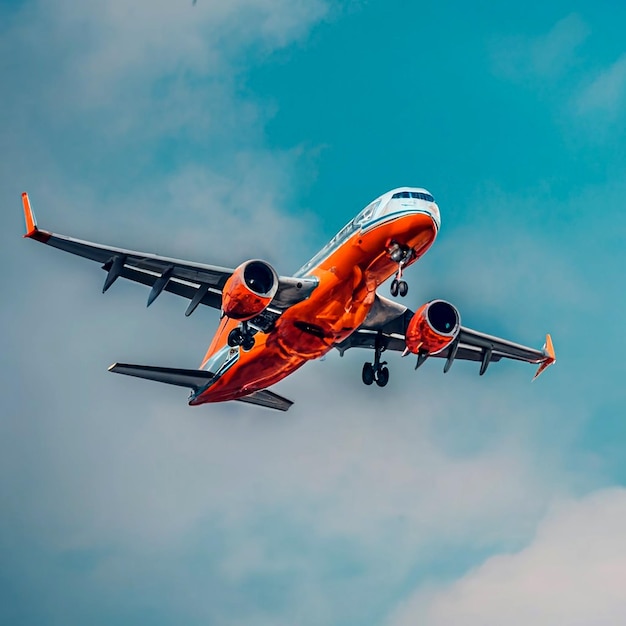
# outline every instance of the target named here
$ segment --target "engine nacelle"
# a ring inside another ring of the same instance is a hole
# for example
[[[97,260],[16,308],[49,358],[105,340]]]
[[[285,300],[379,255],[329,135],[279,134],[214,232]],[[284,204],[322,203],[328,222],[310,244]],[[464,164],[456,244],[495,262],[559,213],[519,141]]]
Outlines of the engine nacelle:
[[[421,352],[431,354],[436,354],[452,343],[457,336],[461,327],[459,311],[452,305],[444,300],[434,300],[423,305],[415,314],[409,323],[406,332],[406,348],[413,353]]]
[[[250,260],[240,265],[226,282],[222,292],[222,309],[225,315],[230,318],[242,321],[250,320],[264,311],[273,299],[278,289],[279,279],[274,269],[266,262],[259,260]]]

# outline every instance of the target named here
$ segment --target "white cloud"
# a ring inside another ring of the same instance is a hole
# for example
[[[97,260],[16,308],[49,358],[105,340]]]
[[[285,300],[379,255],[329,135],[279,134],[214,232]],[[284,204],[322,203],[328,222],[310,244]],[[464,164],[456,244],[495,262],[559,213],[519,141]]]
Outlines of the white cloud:
[[[536,37],[523,36],[505,37],[494,43],[493,50],[493,62],[495,70],[498,74],[510,79],[519,80],[530,78],[553,79],[559,76],[572,67],[576,57],[576,51],[586,40],[590,33],[589,27],[579,15],[571,14],[556,23],[547,33]]]
[[[27,536],[37,536],[47,549],[41,567],[55,571],[55,560],[66,554],[97,553],[81,584],[88,598],[95,588],[122,596],[123,587],[135,590],[136,598],[151,597],[143,588],[167,579],[167,600],[150,600],[181,615],[192,610],[211,620],[224,608],[224,600],[213,602],[201,590],[218,583],[243,592],[249,580],[273,580],[288,575],[294,587],[285,589],[284,609],[270,613],[279,622],[301,612],[300,624],[314,624],[319,610],[332,610],[332,620],[354,615],[368,607],[343,606],[344,598],[365,593],[373,601],[382,591],[397,588],[417,565],[435,560],[439,551],[466,550],[468,543],[481,551],[516,546],[528,536],[552,495],[567,488],[570,478],[558,470],[558,451],[535,455],[514,432],[530,413],[540,419],[543,408],[533,389],[498,400],[476,375],[464,376],[462,367],[444,378],[434,365],[416,376],[407,360],[392,359],[393,380],[385,390],[365,388],[358,379],[363,353],[311,364],[282,383],[277,390],[297,401],[289,414],[280,415],[237,404],[189,409],[182,390],[110,375],[104,371],[113,354],[134,355],[153,363],[177,363],[184,319],[163,302],[156,316],[143,313],[127,303],[135,297],[118,294],[104,310],[91,295],[83,295],[81,314],[91,321],[83,326],[67,313],[67,305],[80,299],[85,286],[80,284],[40,291],[44,301],[57,300],[46,308],[49,328],[35,327],[24,349],[31,355],[30,342],[46,348],[33,375],[39,393],[22,401],[22,416],[5,435],[13,444],[0,462],[13,487],[2,499]],[[472,451],[449,450],[445,439],[470,433],[481,428],[483,443]],[[328,589],[333,567],[343,567],[354,560],[358,576],[337,575],[337,590]],[[147,358],[151,338],[164,356]],[[263,624],[263,617],[255,612],[248,623]],[[117,311],[115,328],[109,328],[110,311]],[[192,566],[195,558],[205,559],[202,569]],[[493,434],[497,423],[507,424],[500,434]],[[203,329],[200,317],[194,331]]]
[[[53,7],[41,2],[25,8],[14,18],[13,31],[31,54],[44,57],[47,53],[61,62],[55,77],[60,91],[70,89],[72,96],[91,106],[101,105],[120,95],[120,90],[148,84],[161,77],[172,74],[183,77],[189,72],[202,76],[221,74],[227,71],[244,51],[252,47],[262,54],[291,43],[303,35],[328,12],[328,4],[322,0],[302,0],[294,3],[283,0],[234,0],[230,2],[207,0],[197,3],[163,0],[152,2],[145,0],[129,3],[119,0],[94,5],[62,0]]]
[[[535,538],[524,550],[514,554],[502,554],[489,558],[482,566],[449,585],[417,592],[389,623],[394,626],[401,626],[418,623],[428,626],[443,624],[456,624],[488,626],[505,623],[512,626],[532,624],[539,626],[581,626],[589,624],[612,626],[626,621],[626,598],[623,587],[626,576],[626,536],[623,531],[626,521],[626,490],[617,488],[597,492],[580,500],[563,501],[555,505],[539,526]]]
[[[595,113],[610,117],[608,123],[619,113],[623,110],[623,105],[626,99],[626,55],[621,55],[612,65],[595,76],[591,82],[584,87],[574,101],[576,111],[580,114],[586,115]]]
[[[241,152],[262,148],[264,125],[271,112],[269,104],[244,98],[239,92],[246,69],[263,61],[269,53],[304,37],[329,11],[325,0],[238,0],[231,2],[171,0],[127,2],[118,0],[97,4],[64,0],[54,6],[41,2],[26,4],[7,16],[0,54],[12,60],[3,70],[3,83],[14,96],[0,101],[0,115],[11,123],[2,128],[6,145],[19,158],[26,150],[41,160],[36,171],[51,172],[56,167],[68,169],[73,160],[80,167],[90,166],[79,178],[111,189],[110,177],[105,186],[101,179],[107,175],[134,179],[134,184],[162,171],[158,164],[169,161],[173,170],[181,161],[200,160],[207,169],[219,164],[223,172]],[[126,171],[117,172],[114,164],[125,163]]]
[[[560,123],[574,121],[577,128],[586,124],[590,133],[597,139],[607,139],[607,130],[616,128],[615,122],[623,110],[626,99],[626,55],[622,55],[608,66],[598,68],[597,63],[588,54],[583,58],[579,52],[584,43],[590,38],[591,28],[578,14],[571,14],[556,23],[548,33],[535,37],[524,35],[502,37],[492,44],[492,64],[496,74],[511,81],[525,83],[544,98],[550,98],[557,108]],[[595,41],[592,37],[589,45],[593,45]]]

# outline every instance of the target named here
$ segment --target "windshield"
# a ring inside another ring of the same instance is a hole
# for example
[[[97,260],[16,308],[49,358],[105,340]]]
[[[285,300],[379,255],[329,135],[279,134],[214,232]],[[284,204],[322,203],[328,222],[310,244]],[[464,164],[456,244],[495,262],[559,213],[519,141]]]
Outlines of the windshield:
[[[398,192],[393,195],[391,199],[404,198],[412,198],[421,199],[430,202],[434,202],[433,196],[427,193],[423,192],[407,191]]]

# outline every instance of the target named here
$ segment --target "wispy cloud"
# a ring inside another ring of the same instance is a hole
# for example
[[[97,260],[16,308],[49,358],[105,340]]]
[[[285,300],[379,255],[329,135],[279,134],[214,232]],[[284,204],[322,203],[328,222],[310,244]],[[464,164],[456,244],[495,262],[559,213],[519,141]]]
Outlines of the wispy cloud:
[[[54,611],[58,584],[78,586],[87,606],[65,606],[66,615],[90,616],[113,598],[121,611],[147,603],[164,615],[185,616],[193,613],[208,621],[279,623],[317,624],[326,610],[331,623],[371,616],[380,599],[394,593],[419,563],[435,562],[442,550],[466,551],[468,542],[482,550],[515,546],[529,535],[553,494],[567,488],[569,478],[527,449],[522,438],[510,436],[510,425],[522,423],[531,403],[539,413],[539,401],[525,392],[519,415],[514,415],[510,401],[496,402],[458,367],[454,381],[431,369],[417,377],[405,360],[393,359],[394,380],[387,390],[364,389],[359,379],[361,354],[312,364],[281,385],[281,391],[299,401],[287,417],[230,405],[193,410],[184,407],[184,392],[136,381],[119,380],[89,366],[71,370],[70,363],[79,350],[89,350],[89,363],[102,362],[128,338],[128,353],[139,350],[137,325],[120,324],[109,343],[94,335],[93,298],[84,296],[83,312],[93,321],[83,328],[67,315],[62,301],[74,301],[84,289],[83,284],[56,289],[57,302],[45,312],[58,334],[49,345],[51,356],[40,359],[42,368],[56,361],[57,371],[48,371],[40,393],[23,404],[29,421],[13,426],[14,451],[2,455],[1,468],[11,476],[26,461],[30,470],[3,499],[12,512],[19,508],[20,532],[10,528],[11,537],[39,537],[27,551],[21,541],[6,551],[5,563],[20,565],[20,579],[40,590],[38,605],[41,611]],[[477,412],[487,433],[499,422],[508,421],[507,433],[487,435],[491,443],[460,452],[446,446],[446,431],[474,432]],[[173,316],[161,305],[158,318],[143,321],[140,335],[158,337],[163,328],[172,328]],[[57,572],[57,581],[41,589],[36,572]],[[154,350],[168,352],[178,338],[169,331]],[[362,597],[358,606],[344,601],[345,595]],[[126,305],[118,300],[110,305],[125,315]],[[33,339],[40,342],[45,330],[37,325]],[[428,398],[447,397],[441,408]],[[102,399],[95,406],[91,399],[99,388]],[[55,349],[62,341],[69,361]],[[278,588],[280,592],[273,605],[266,604]],[[163,586],[170,589],[168,594],[154,593]],[[84,570],[69,564],[83,560]],[[549,457],[559,456],[552,445]]]
[[[492,61],[495,74],[510,81],[527,85],[539,93],[546,94],[561,116],[576,127],[587,127],[601,139],[606,139],[608,129],[615,128],[614,122],[623,111],[626,100],[626,54],[609,63],[598,64],[589,49],[597,44],[598,36],[594,38],[591,27],[577,14],[571,14],[557,22],[545,35],[535,36],[519,35],[503,37],[495,41],[492,48]],[[586,43],[584,54],[580,51]]]
[[[577,49],[587,40],[590,33],[590,28],[578,14],[571,14],[556,23],[547,33],[536,37],[524,36],[512,36],[504,37],[494,42],[492,53],[494,68],[499,75],[514,80],[523,80],[531,78],[551,79],[557,77],[567,70],[574,63]]]
[[[583,88],[574,102],[575,109],[580,115],[600,114],[608,117],[607,122],[611,121],[618,113],[622,112],[626,99],[626,55],[622,55],[611,65],[594,76],[587,85]]]
[[[623,530],[626,519],[626,492],[623,488],[597,492],[585,499],[558,503],[541,523],[533,540],[524,550],[513,554],[503,554],[490,558],[480,567],[448,586],[422,591],[409,601],[388,624],[402,626],[417,623],[432,626],[455,623],[486,626],[505,623],[515,626],[531,623],[543,626],[558,624],[581,626],[591,623],[608,626],[626,621],[626,605],[622,582],[626,576],[626,537]]]

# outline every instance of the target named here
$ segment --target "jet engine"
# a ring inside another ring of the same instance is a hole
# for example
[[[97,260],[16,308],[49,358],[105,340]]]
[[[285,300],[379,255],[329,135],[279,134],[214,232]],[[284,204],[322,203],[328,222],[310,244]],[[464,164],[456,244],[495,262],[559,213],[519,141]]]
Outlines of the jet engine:
[[[406,347],[411,353],[435,354],[443,350],[454,341],[460,331],[460,316],[458,310],[448,302],[441,300],[433,300],[420,307],[409,322],[406,332]]]
[[[222,309],[225,315],[230,318],[242,321],[250,320],[264,311],[273,299],[278,289],[279,279],[274,269],[266,262],[259,260],[250,260],[238,266],[225,284],[222,293]]]

